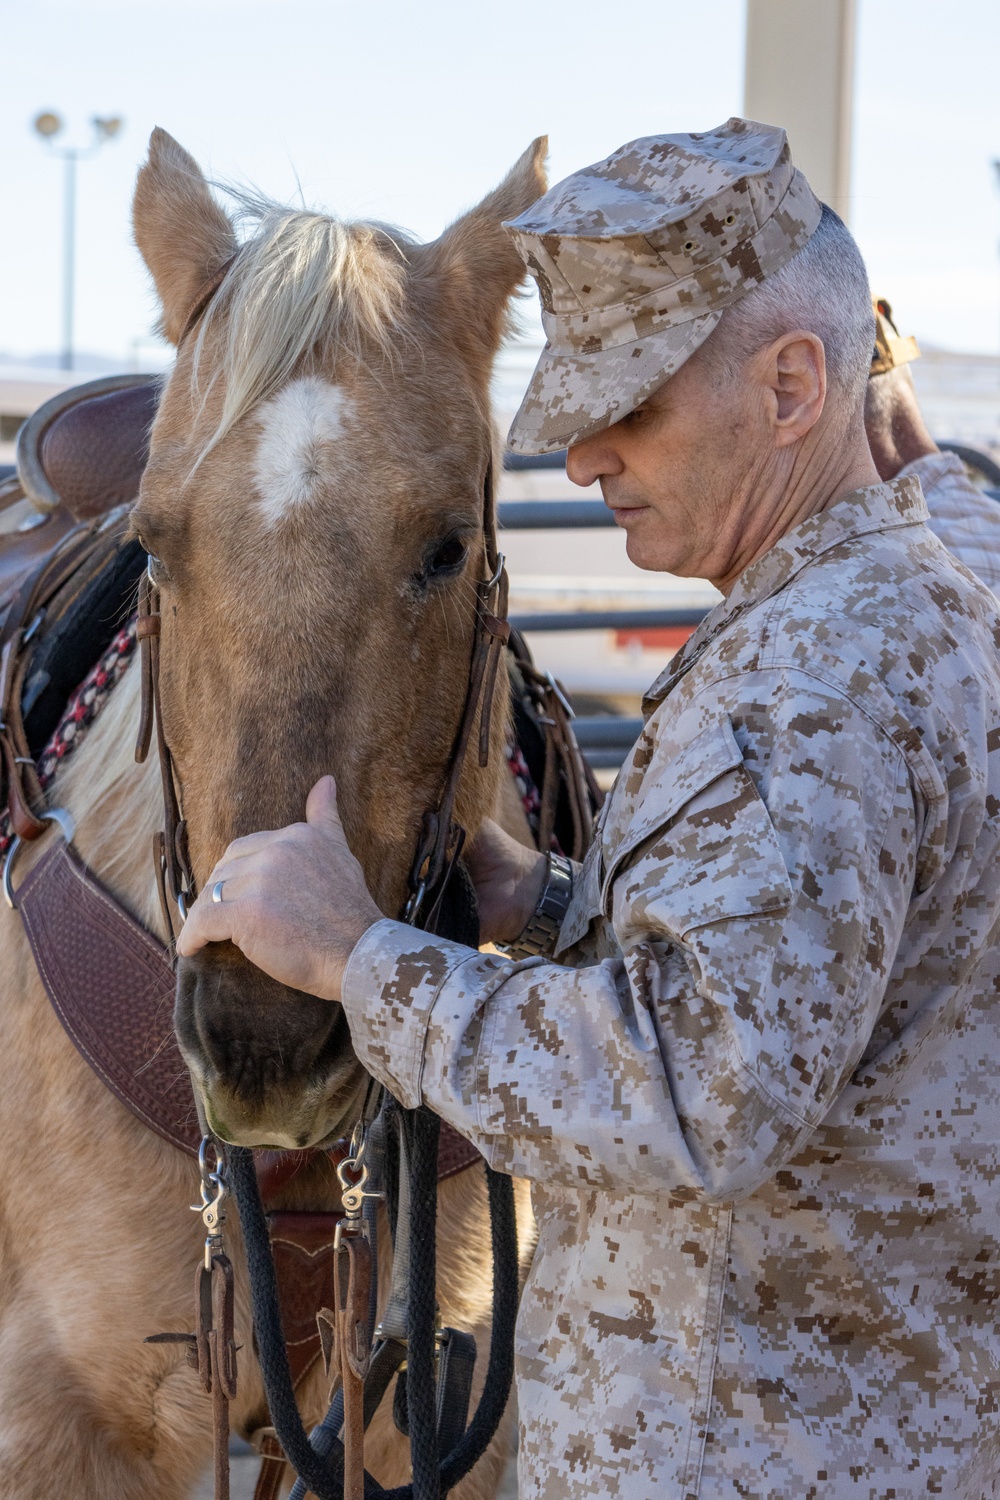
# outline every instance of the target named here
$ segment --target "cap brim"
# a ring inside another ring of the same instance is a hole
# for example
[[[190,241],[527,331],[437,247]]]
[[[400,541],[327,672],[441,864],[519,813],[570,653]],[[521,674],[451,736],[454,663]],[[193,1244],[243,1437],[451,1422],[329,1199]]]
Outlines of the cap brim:
[[[614,424],[648,397],[684,364],[715,328],[724,309],[718,309],[627,344],[585,355],[562,353],[547,345],[537,364],[525,396],[510,429],[508,445],[516,454],[539,455],[564,448]]]

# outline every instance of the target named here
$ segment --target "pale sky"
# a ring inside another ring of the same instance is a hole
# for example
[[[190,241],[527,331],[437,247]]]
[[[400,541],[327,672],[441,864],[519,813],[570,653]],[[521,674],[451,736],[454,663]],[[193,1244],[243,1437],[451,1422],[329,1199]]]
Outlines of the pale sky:
[[[127,123],[121,136],[79,169],[77,347],[127,362],[131,340],[148,334],[156,314],[144,271],[130,242],[128,199],[152,126],[165,126],[217,177],[243,179],[282,199],[302,193],[307,205],[396,222],[427,238],[491,187],[536,133],[549,132],[554,180],[643,134],[708,128],[742,111],[744,0],[664,0],[632,6],[583,0],[187,0],[0,0],[0,204],[0,351],[20,357],[59,347],[62,178],[30,126],[37,111],[55,108],[71,122],[65,138],[83,141],[91,114],[121,114]],[[943,347],[996,353],[1000,340],[1000,195],[990,161],[1000,154],[1000,5],[990,0],[860,0],[852,222],[877,290],[890,296],[906,330]]]

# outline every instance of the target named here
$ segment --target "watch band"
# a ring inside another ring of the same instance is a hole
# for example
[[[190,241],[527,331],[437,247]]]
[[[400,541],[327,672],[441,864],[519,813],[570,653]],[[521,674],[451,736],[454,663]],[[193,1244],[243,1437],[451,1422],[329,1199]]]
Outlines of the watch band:
[[[502,945],[509,955],[516,958],[552,954],[573,892],[573,867],[570,860],[559,854],[549,853],[546,879],[535,911],[520,935],[511,943]]]

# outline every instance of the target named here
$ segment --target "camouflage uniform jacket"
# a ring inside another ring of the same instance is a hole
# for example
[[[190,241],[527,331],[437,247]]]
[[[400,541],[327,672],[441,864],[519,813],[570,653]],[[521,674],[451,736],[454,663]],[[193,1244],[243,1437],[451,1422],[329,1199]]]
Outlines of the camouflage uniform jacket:
[[[919,479],[929,511],[929,525],[951,553],[995,593],[1000,595],[1000,503],[973,485],[960,458],[954,453],[938,452],[913,460],[902,469],[897,477],[913,476]]]
[[[585,1496],[904,1499],[942,1493],[964,1500],[1000,1493],[1000,1340],[995,1320],[1000,1289],[1000,616],[993,596],[954,562],[928,528],[919,483],[907,478],[855,492],[799,526],[748,569],[646,696],[646,725],[609,798],[560,936],[558,963],[481,954],[385,920],[371,928],[351,955],[343,997],[360,1058],[411,1107],[422,1098],[476,1142],[495,1167],[531,1178],[540,1239],[517,1327],[521,1497]]]

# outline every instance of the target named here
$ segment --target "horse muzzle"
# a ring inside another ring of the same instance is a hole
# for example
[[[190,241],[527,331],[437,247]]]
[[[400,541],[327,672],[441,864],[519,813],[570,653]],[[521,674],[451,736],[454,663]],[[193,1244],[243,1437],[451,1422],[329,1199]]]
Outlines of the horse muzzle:
[[[342,1007],[277,983],[248,963],[232,944],[214,944],[179,964],[174,1022],[180,1048],[188,1067],[209,1129],[221,1140],[240,1146],[300,1149],[321,1145],[341,1134],[359,1107],[366,1078],[353,1053]]]

